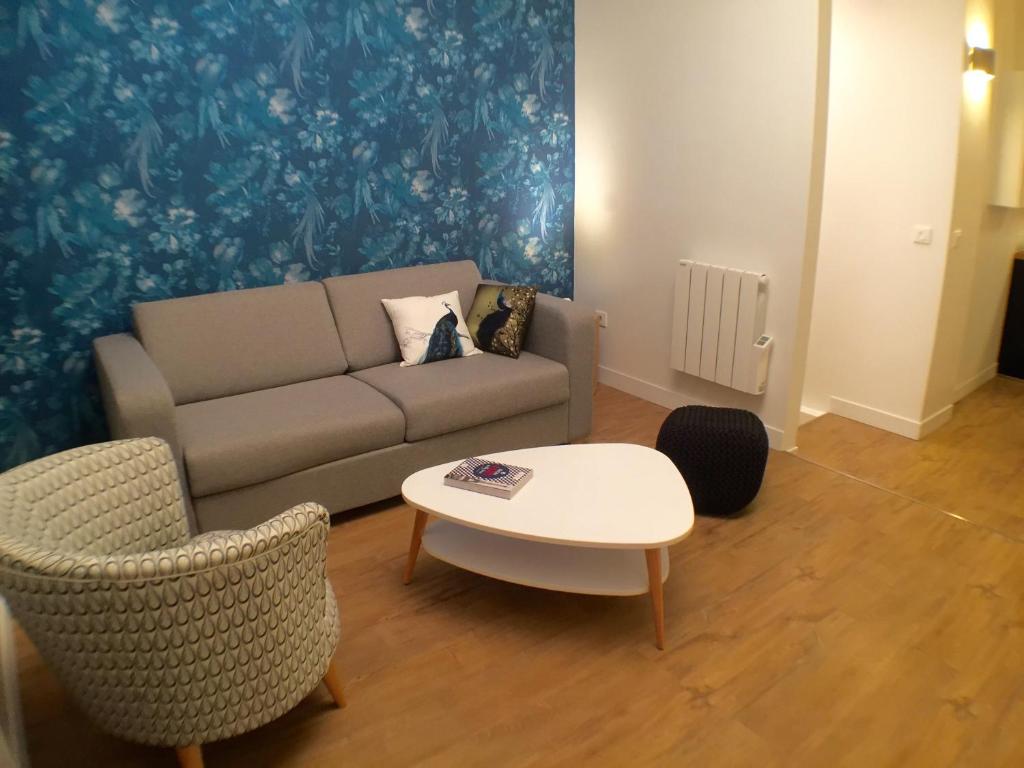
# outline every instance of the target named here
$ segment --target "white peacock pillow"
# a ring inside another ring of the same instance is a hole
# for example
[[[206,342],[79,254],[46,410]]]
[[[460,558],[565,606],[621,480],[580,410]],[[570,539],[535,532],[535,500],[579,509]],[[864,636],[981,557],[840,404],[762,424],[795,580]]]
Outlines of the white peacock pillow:
[[[402,366],[411,366],[447,359],[481,354],[481,350],[475,347],[463,316],[457,291],[430,297],[416,296],[397,299],[381,299],[391,320],[403,359]]]

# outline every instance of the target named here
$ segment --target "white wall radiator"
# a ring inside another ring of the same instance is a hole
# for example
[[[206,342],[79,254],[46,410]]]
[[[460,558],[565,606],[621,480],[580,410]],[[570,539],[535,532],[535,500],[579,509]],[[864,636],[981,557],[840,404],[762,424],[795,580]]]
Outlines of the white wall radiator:
[[[748,393],[760,394],[765,391],[772,338],[764,334],[767,299],[768,278],[762,274],[684,260],[680,260],[676,273],[671,365],[674,369]]]

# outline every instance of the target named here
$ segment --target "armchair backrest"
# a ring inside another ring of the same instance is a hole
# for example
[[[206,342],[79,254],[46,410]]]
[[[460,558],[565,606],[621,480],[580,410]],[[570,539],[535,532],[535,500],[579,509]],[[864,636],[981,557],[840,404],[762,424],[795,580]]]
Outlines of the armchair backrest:
[[[175,460],[166,442],[155,438],[139,438],[85,446],[43,458],[0,474],[0,564],[6,549],[38,550],[43,557],[60,553],[110,555],[140,552],[185,543],[189,536]]]
[[[295,704],[322,676],[337,637],[324,629],[330,610],[326,596],[325,565],[328,513],[317,504],[302,504],[249,531],[209,533],[189,542],[179,492],[167,475],[176,478],[173,459],[162,441],[144,439],[109,443],[69,457],[51,457],[0,475],[0,588],[19,622],[79,705],[103,730],[133,741],[170,746],[200,743],[243,732],[274,718]],[[139,544],[157,540],[174,540],[162,548],[140,549]],[[89,471],[68,474],[66,465],[80,466],[83,459]],[[181,527],[171,524],[168,509],[176,512]],[[133,532],[116,532],[118,518]],[[142,510],[149,508],[155,519],[148,525]],[[79,542],[87,548],[77,552],[70,547]]]

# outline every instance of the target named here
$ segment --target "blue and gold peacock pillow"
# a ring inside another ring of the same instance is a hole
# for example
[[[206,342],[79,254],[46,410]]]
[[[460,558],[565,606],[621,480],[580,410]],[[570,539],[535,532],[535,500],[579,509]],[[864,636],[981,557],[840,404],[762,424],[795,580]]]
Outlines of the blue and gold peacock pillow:
[[[391,320],[403,359],[402,366],[410,366],[442,360],[480,354],[480,350],[475,347],[463,317],[457,291],[430,297],[416,296],[397,299],[381,299]]]
[[[515,358],[520,354],[533,312],[538,288],[533,286],[497,285],[483,284],[478,289],[467,319],[468,328],[474,343],[479,349]]]

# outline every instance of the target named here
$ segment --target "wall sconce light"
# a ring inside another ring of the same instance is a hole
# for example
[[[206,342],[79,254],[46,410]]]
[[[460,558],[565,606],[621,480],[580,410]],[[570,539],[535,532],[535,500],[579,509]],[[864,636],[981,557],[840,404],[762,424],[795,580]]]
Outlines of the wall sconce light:
[[[967,49],[965,75],[969,75],[973,78],[982,79],[986,81],[991,80],[995,77],[995,52],[993,49],[969,46]]]

